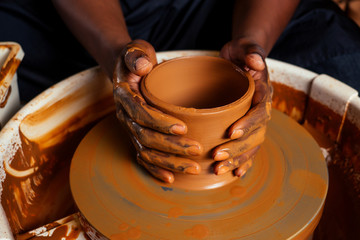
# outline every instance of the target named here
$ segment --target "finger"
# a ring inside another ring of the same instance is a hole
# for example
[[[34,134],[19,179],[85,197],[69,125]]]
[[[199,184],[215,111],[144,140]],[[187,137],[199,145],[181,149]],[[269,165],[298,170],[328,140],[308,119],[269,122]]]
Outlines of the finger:
[[[251,158],[244,163],[239,167],[234,170],[234,175],[238,177],[243,177],[252,166],[253,162],[253,160],[255,157],[256,156],[252,156]]]
[[[237,121],[230,127],[228,132],[230,139],[238,139],[251,133],[256,129],[264,127],[265,124],[270,120],[271,116],[271,102],[262,102],[257,105],[251,109],[249,111],[246,115]]]
[[[220,175],[233,170],[240,167],[249,160],[251,160],[254,155],[255,157],[256,152],[259,150],[260,146],[256,146],[248,151],[235,157],[222,161],[216,164],[214,169],[215,173],[215,174]],[[250,165],[251,166],[244,166],[243,170],[238,170],[238,173],[241,174],[241,171],[246,169],[247,171],[246,167],[248,168],[252,166]]]
[[[265,139],[266,127],[264,126],[257,129],[256,129],[250,134],[249,134],[238,139],[229,141],[215,148],[213,152],[213,157],[215,161],[220,161],[233,158],[241,154],[246,152],[255,147],[260,145]]]
[[[124,58],[126,66],[127,66],[130,71],[138,76],[143,76],[147,74],[152,70],[153,66],[157,64],[157,61],[155,51],[152,45],[146,41],[142,40],[134,40],[127,45],[125,49]]]
[[[196,141],[183,137],[165,134],[157,132],[147,128],[141,126],[135,122],[125,114],[123,118],[127,126],[130,130],[132,135],[144,146],[161,151],[169,153],[178,154],[188,156],[199,156],[202,152],[202,146]]]
[[[265,64],[263,58],[257,53],[251,53],[246,55],[245,60],[246,65],[252,70],[257,71],[261,71],[265,69]]]
[[[126,122],[124,109],[123,108],[121,105],[122,104],[116,104],[116,113],[117,119],[124,123]]]
[[[137,152],[137,162],[145,168],[156,178],[162,181],[169,183],[173,183],[174,181],[174,174],[170,171],[164,169],[160,167],[145,161],[141,158],[141,153],[142,151],[146,151],[146,148],[140,144],[134,136],[128,131],[131,140]],[[126,115],[122,115],[120,116],[124,116]]]
[[[143,40],[135,40],[126,45],[126,47],[122,51],[118,58],[116,62],[112,80],[115,88],[122,82],[128,82],[132,90],[139,93],[139,83],[141,79],[141,76],[144,76],[152,70],[153,66],[157,64],[157,61],[155,51],[151,44]]]
[[[139,153],[141,158],[148,163],[152,164],[159,167],[169,170],[173,172],[177,172],[189,174],[199,174],[201,169],[200,165],[196,162],[192,160],[175,156],[176,155],[169,154],[151,149],[144,147],[140,148],[142,149],[138,149],[138,153]]]
[[[256,60],[254,61],[257,62],[258,58],[251,59],[252,57],[251,55],[249,61],[247,61],[247,56],[250,55],[254,54],[259,55],[261,59],[265,59],[266,53],[264,49],[255,42],[253,40],[246,38],[239,38],[241,39],[234,40],[224,45],[220,52],[220,56],[231,61],[232,62],[236,65],[242,68],[246,69],[247,67],[250,68],[252,67],[246,65],[253,63],[252,60]],[[256,68],[257,65],[253,66]]]
[[[174,181],[174,175],[173,173],[169,171],[148,163],[143,160],[138,156],[137,159],[138,163],[144,167],[146,169],[156,178],[164,182],[169,183],[173,183]]]
[[[137,152],[139,157],[144,161],[149,164],[155,165],[155,166],[169,170],[173,172],[177,172],[191,174],[199,174],[201,170],[200,165],[196,162],[192,160],[175,156],[176,155],[169,154],[151,149],[144,146],[132,135],[130,133],[130,138]]]
[[[138,76],[143,76],[147,74],[152,70],[153,66],[150,60],[143,51],[136,49],[131,49],[126,52],[125,57],[125,63],[128,69],[133,73]]]
[[[142,97],[141,95],[132,91],[127,83],[120,83],[114,90],[114,94],[115,102],[120,103],[125,110],[128,115],[132,119],[140,125],[168,134],[184,134],[188,131],[185,123],[180,120],[169,115],[165,114],[158,110],[148,105]]]
[[[255,86],[255,90],[252,101],[252,105],[254,106],[259,103],[262,102],[267,101],[271,101],[271,87],[270,82],[265,81],[267,80],[260,79],[256,79],[256,81],[254,77]]]

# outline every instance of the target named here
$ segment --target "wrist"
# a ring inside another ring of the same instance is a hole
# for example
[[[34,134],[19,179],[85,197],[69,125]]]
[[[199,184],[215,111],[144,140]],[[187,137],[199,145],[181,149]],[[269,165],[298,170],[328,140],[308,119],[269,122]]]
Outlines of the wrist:
[[[101,42],[99,49],[100,54],[98,56],[100,57],[97,60],[99,64],[103,69],[110,79],[112,82],[113,73],[116,66],[118,60],[123,50],[127,44],[131,42],[131,37],[127,34],[121,36],[110,38],[105,38],[105,37],[101,39],[102,44]]]
[[[233,41],[237,42],[239,44],[244,44],[253,45],[257,46],[257,48],[262,50],[259,53],[264,59],[269,53],[271,51],[272,45],[268,40],[269,38],[267,33],[263,30],[256,30],[258,31],[253,31],[241,32],[234,34],[233,35]]]
[[[233,50],[239,52],[239,49],[243,49],[245,55],[253,53],[257,53],[258,54],[264,59],[266,58],[268,53],[263,46],[263,45],[262,41],[258,40],[259,39],[255,37],[250,35],[244,35],[238,37],[231,41],[234,43],[231,45],[235,46],[234,45],[237,47],[232,47]]]

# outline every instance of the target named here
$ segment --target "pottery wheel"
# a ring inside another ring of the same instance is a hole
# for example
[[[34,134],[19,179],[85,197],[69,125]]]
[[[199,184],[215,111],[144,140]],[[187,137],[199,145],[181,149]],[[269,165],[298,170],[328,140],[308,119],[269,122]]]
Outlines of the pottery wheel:
[[[76,203],[85,221],[100,233],[110,239],[269,239],[306,238],[312,233],[320,218],[327,191],[328,179],[326,164],[318,145],[308,133],[296,122],[282,113],[272,110],[272,118],[268,126],[266,139],[257,155],[252,168],[245,176],[228,185],[215,189],[199,191],[189,191],[175,188],[157,181],[135,162],[135,153],[125,131],[121,127],[114,116],[107,117],[94,127],[81,142],[73,158],[70,174],[71,189]]]

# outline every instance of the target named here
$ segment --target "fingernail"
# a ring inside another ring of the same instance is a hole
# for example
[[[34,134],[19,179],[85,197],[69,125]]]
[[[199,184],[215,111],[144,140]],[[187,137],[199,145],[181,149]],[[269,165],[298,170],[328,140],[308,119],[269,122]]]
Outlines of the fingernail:
[[[261,64],[263,63],[262,57],[257,53],[254,53],[247,55],[247,58],[249,58],[253,61],[258,63]]]
[[[194,145],[192,146],[191,146],[186,149],[187,153],[191,155],[196,156],[200,155],[201,153],[202,152],[200,147],[195,145]]]
[[[219,151],[215,154],[214,159],[216,161],[218,161],[225,160],[229,158],[229,153],[225,151]]]
[[[169,133],[176,134],[185,134],[186,132],[186,127],[183,125],[177,124],[175,124],[171,126],[169,131],[171,132]]]
[[[170,183],[170,184],[174,182],[174,180],[175,180],[173,175],[168,175],[170,176],[166,176],[163,180],[164,182],[169,183]]]
[[[244,165],[237,169],[235,174],[240,177],[243,177],[251,167],[252,165],[252,161],[249,161],[244,164]]]
[[[195,165],[197,166],[193,166],[186,168],[184,172],[190,174],[199,174],[201,169],[199,165]]]
[[[229,171],[229,167],[225,166],[223,166],[219,168],[217,172],[217,175],[220,175],[225,173]]]
[[[264,69],[265,67],[264,61],[263,60],[261,56],[257,53],[254,53],[247,55],[246,60],[248,65],[249,63],[250,67],[251,68],[256,71],[260,71]]]
[[[239,167],[236,171],[235,175],[241,178],[241,177],[245,175],[246,171],[243,170],[245,169],[240,168]]]
[[[141,58],[137,58],[134,65],[135,65],[135,70],[140,70],[149,66],[150,62],[148,61],[149,60],[143,57],[139,57]]]
[[[232,133],[230,137],[232,139],[237,139],[244,135],[244,131],[241,129],[235,129]]]

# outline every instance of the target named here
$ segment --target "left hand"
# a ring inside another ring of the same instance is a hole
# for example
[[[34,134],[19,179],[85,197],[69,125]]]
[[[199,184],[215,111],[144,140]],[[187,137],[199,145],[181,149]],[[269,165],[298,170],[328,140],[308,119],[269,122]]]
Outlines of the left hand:
[[[265,60],[265,51],[255,42],[247,38],[239,38],[231,41],[224,45],[219,56],[229,60],[244,70],[249,72],[255,80],[255,90],[250,110],[240,119],[233,123],[228,132],[229,141],[215,148],[213,152],[213,156],[214,160],[219,161],[215,166],[214,170],[216,174],[222,174],[234,170],[234,174],[239,177],[243,176],[252,165],[252,162],[256,154],[265,138],[266,126],[271,117],[271,108],[272,88],[269,79]]]
[[[155,177],[165,182],[170,183],[174,181],[174,172],[180,172],[186,174],[198,174],[201,169],[199,164],[193,160],[189,159],[189,156],[197,156],[201,154],[202,150],[202,146],[197,141],[181,136],[187,132],[187,127],[184,122],[174,117],[164,113],[147,104],[140,91],[140,86],[141,77],[149,73],[157,62],[154,48],[151,44],[143,40],[138,39],[127,43],[120,54],[114,72],[113,84],[114,88],[114,98],[117,110],[117,116],[120,121],[129,132],[134,146],[137,152],[137,162],[144,167]]]

